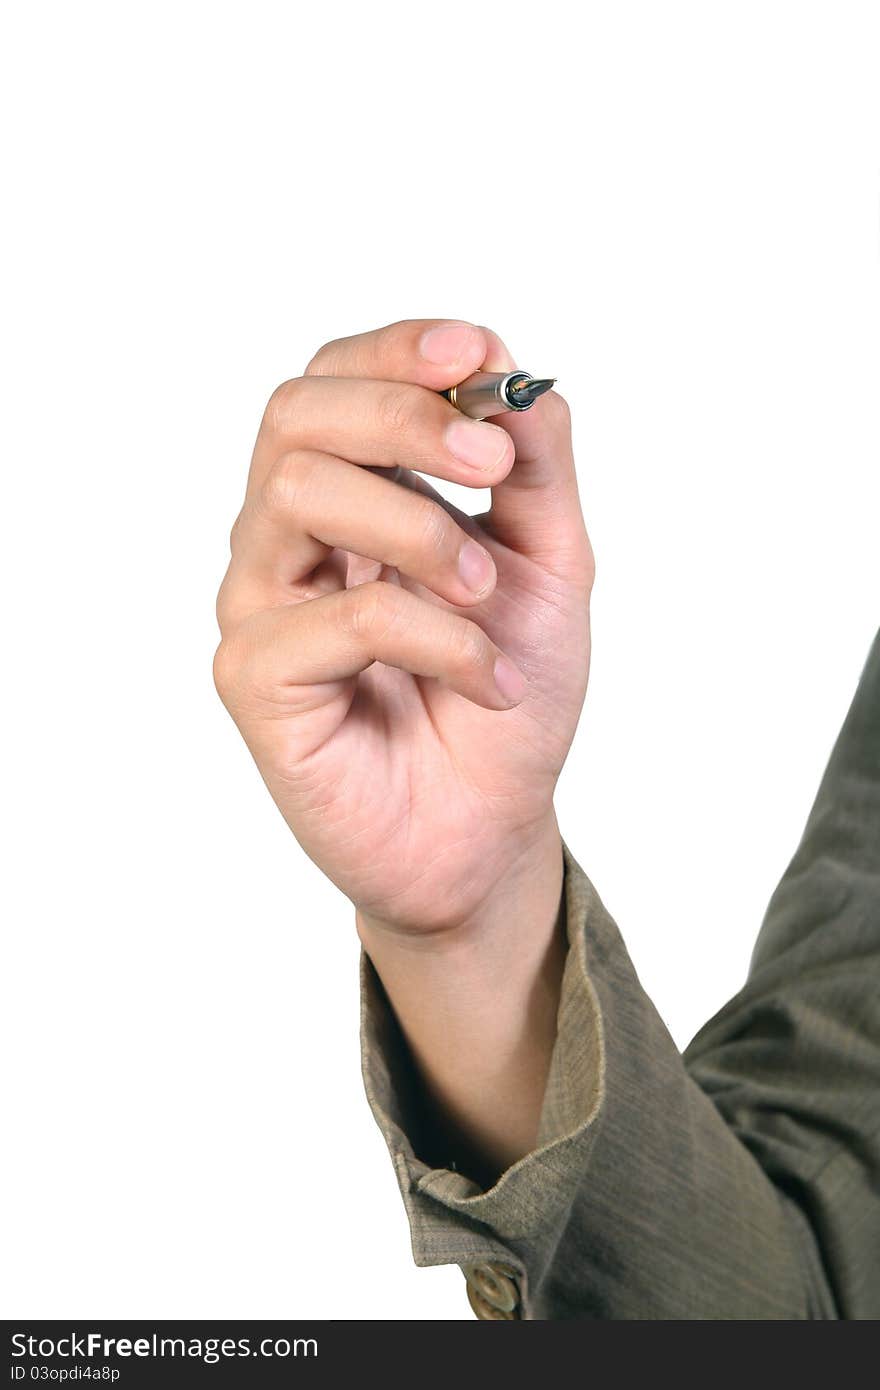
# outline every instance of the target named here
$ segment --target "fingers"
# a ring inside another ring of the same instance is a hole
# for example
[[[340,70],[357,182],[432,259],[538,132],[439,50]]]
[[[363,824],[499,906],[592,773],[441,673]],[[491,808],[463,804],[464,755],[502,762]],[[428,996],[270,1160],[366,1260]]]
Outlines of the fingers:
[[[419,676],[431,677],[479,706],[501,710],[519,703],[526,687],[522,676],[474,621],[431,603],[394,584],[377,580],[299,603],[256,612],[220,643],[215,660],[215,680],[223,701],[232,712],[242,705],[251,709],[265,704],[277,713],[281,709],[315,708],[315,686],[352,679],[377,660]]]
[[[283,590],[312,573],[334,548],[347,550],[397,569],[456,605],[469,605],[486,598],[498,578],[492,559],[484,548],[469,537],[437,501],[329,454],[310,450],[297,450],[282,456],[269,472],[259,492],[244,509],[236,528],[231,584],[240,586],[242,597],[236,608],[267,606]]]
[[[247,495],[258,492],[280,455],[298,450],[319,449],[368,468],[414,470],[469,486],[492,489],[492,507],[482,521],[494,538],[564,577],[592,582],[593,557],[582,516],[573,455],[569,406],[557,391],[546,392],[527,412],[504,412],[487,421],[468,421],[438,393],[477,370],[505,371],[524,364],[515,360],[497,334],[486,326],[453,320],[412,319],[399,321],[362,334],[332,340],[321,347],[307,365],[304,376],[282,384],[267,404],[254,452]],[[550,371],[555,364],[529,364]]]
[[[293,449],[321,449],[359,464],[414,469],[472,487],[487,487],[500,480],[513,464],[514,452],[510,437],[495,424],[471,420],[461,414],[436,391],[411,382],[315,375],[291,379],[275,390],[265,410],[255,449],[248,492],[260,487],[276,458]]]
[[[484,329],[464,321],[413,318],[327,343],[310,359],[303,376],[282,383],[267,404],[254,451],[251,486],[259,486],[278,454],[294,448],[326,449],[355,463],[411,468],[469,486],[489,486],[513,466],[513,449],[508,438],[498,427],[466,418],[438,393],[478,370],[487,346]]]
[[[502,543],[533,558],[556,573],[591,582],[593,558],[582,515],[573,454],[569,406],[563,396],[553,390],[543,395],[526,413],[505,412],[490,419],[513,440],[516,461],[496,479],[483,482],[492,488],[492,507],[485,520],[492,535]],[[332,341],[317,351],[306,372],[353,377],[362,376],[408,381],[441,390],[477,370],[506,372],[517,367],[550,373],[556,364],[517,361],[491,327],[452,320],[404,320],[367,333]],[[438,363],[436,367],[425,359],[425,341]]]

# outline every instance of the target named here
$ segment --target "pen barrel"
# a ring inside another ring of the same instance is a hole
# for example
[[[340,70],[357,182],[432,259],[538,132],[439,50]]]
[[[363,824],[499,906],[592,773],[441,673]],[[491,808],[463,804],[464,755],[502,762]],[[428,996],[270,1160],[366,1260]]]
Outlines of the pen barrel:
[[[503,373],[476,372],[462,382],[440,393],[462,413],[474,419],[482,419],[499,413],[528,408],[517,404],[508,397],[507,388],[510,383],[529,379],[529,373],[519,370]]]

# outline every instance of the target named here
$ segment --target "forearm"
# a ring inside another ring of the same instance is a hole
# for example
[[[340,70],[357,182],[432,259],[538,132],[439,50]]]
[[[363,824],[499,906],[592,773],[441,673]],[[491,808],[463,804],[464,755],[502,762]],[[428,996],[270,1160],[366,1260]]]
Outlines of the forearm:
[[[847,1213],[865,1228],[849,1281],[864,1278],[864,1294],[856,1293],[852,1306],[870,1306],[869,1249],[877,1248],[866,1184],[843,1148],[839,1162],[827,1162],[826,1150],[865,1105],[837,1083],[831,1137],[827,1125],[812,1133],[804,1101],[814,1088],[812,1066],[797,1089],[792,1056],[821,1057],[816,1048],[823,1033],[839,1079],[841,1027],[826,1027],[825,1010],[838,989],[833,977],[806,968],[815,1005],[799,1010],[800,970],[790,973],[791,1009],[757,976],[723,1009],[704,1039],[709,1046],[691,1073],[639,980],[618,930],[593,886],[569,851],[564,850],[566,957],[554,1047],[541,1112],[538,1145],[488,1188],[421,1157],[405,1070],[387,1002],[373,987],[373,966],[362,973],[362,1056],[368,1097],[392,1156],[409,1219],[415,1263],[509,1266],[520,1295],[519,1316],[530,1318],[823,1318],[840,1316],[824,1266],[848,1263],[847,1244],[836,1250],[821,1230],[839,1199],[840,1184],[849,1180],[853,1196]],[[780,1089],[767,1092],[765,1080],[768,1052],[779,1052]],[[742,1051],[743,1079],[734,1086],[724,1060],[730,1046]],[[808,1121],[796,1142],[795,1107]],[[872,986],[870,974],[859,974],[866,998]],[[722,1027],[721,1054],[711,1045]],[[859,1143],[871,1151],[862,1125]]]
[[[566,946],[561,920],[563,872],[562,843],[553,812],[518,860],[516,873],[506,876],[478,916],[447,931],[407,936],[357,912],[359,938],[378,974],[398,1020],[422,1086],[426,1123],[424,1142],[443,1152],[459,1169],[485,1186],[534,1147],[554,1042]]]

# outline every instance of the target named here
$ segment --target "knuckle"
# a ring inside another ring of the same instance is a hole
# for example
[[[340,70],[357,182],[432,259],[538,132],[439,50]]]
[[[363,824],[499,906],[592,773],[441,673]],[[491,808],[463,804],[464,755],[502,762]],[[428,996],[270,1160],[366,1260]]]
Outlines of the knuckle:
[[[451,638],[451,647],[450,656],[455,665],[462,669],[470,669],[483,663],[488,654],[488,642],[485,634],[478,624],[468,619],[461,619],[454,629]]]
[[[233,625],[234,617],[234,611],[233,598],[235,586],[234,577],[238,567],[235,556],[231,556],[218,590],[215,602],[215,617],[222,636]]]
[[[239,512],[234,521],[230,530],[229,537],[229,549],[231,555],[235,555],[240,543],[244,509],[242,508]]]
[[[421,551],[426,552],[433,557],[445,556],[453,542],[451,533],[452,524],[442,507],[429,499],[419,499],[416,514],[416,526],[418,543]]]
[[[313,466],[304,454],[292,452],[283,455],[272,465],[259,490],[258,497],[258,506],[261,513],[271,518],[289,514],[297,507],[306,480]]]
[[[588,594],[591,593],[595,584],[596,574],[596,560],[592,545],[587,539],[587,550],[585,560],[585,583]]]
[[[586,530],[582,529],[571,550],[567,567],[569,578],[583,590],[588,601],[594,587],[596,575],[596,562],[592,545]]]
[[[371,581],[356,586],[348,591],[351,596],[348,608],[349,623],[354,636],[360,641],[374,642],[385,634],[394,622],[396,606],[390,585],[382,581]]]
[[[379,406],[379,422],[381,430],[394,438],[409,435],[415,422],[416,410],[416,401],[413,389],[406,385],[388,386],[380,397]]]
[[[575,535],[571,541],[558,547],[556,556],[557,572],[569,582],[589,601],[594,587],[596,575],[596,563],[594,553],[588,536],[582,531],[579,535]]]
[[[323,344],[310,359],[303,374],[305,376],[330,374],[339,339],[333,339]]]
[[[263,413],[263,429],[271,435],[283,432],[296,408],[296,403],[301,387],[302,378],[292,378],[278,385],[270,396]]]
[[[213,678],[216,690],[223,704],[229,709],[233,703],[240,676],[240,662],[235,644],[227,637],[223,637],[217,647],[213,659]]]
[[[223,580],[217,594],[215,604],[215,614],[217,623],[222,634],[228,627],[231,619],[231,605],[228,579]]]

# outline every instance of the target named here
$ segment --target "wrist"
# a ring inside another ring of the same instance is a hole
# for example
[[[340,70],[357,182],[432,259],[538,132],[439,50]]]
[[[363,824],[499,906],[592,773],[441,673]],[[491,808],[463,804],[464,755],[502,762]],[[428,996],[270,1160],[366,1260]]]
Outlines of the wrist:
[[[447,1166],[443,1154],[456,1154],[458,1168],[488,1188],[505,1168],[532,1149],[536,1140],[549,1063],[554,1044],[567,945],[564,927],[564,867],[561,836],[554,819],[470,919],[440,931],[405,933],[357,913],[360,940],[382,982],[421,1082],[423,1125],[417,1145],[421,1158],[435,1166]]]
[[[430,928],[403,926],[365,911],[355,905],[356,930],[365,949],[383,954],[402,953],[409,957],[471,954],[478,946],[488,953],[494,945],[510,948],[512,937],[524,926],[534,937],[536,924],[554,922],[559,910],[563,879],[562,839],[552,804],[548,814],[513,847],[505,846],[501,868],[490,891],[463,916],[451,911],[448,920],[438,922],[436,909],[432,904]],[[455,901],[455,892],[450,891],[450,902]]]

